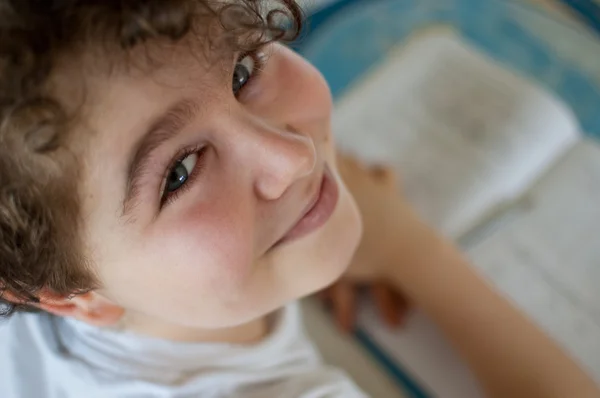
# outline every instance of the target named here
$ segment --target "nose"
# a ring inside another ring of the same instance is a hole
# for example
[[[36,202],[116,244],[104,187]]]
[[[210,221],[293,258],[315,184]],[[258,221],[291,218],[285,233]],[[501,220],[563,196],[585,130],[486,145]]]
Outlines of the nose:
[[[265,200],[275,200],[282,196],[291,185],[298,180],[311,174],[315,168],[317,160],[317,153],[314,141],[310,136],[300,133],[290,126],[280,129],[274,129],[262,128],[250,133],[253,149],[251,153],[253,160],[247,164],[253,164],[252,169],[254,188],[258,196]]]

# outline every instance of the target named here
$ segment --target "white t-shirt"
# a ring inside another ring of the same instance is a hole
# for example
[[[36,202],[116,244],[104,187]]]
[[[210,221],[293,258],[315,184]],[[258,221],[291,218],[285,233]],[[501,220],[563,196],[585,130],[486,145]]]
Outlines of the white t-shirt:
[[[298,304],[291,304],[277,314],[272,332],[261,342],[252,346],[206,343],[180,343],[144,337],[125,332],[94,327],[83,323],[46,314],[16,314],[8,322],[0,324],[0,398],[120,398],[247,397],[251,398],[288,397],[316,398],[327,397],[357,398],[366,396],[344,373],[323,364],[316,350],[304,333]]]

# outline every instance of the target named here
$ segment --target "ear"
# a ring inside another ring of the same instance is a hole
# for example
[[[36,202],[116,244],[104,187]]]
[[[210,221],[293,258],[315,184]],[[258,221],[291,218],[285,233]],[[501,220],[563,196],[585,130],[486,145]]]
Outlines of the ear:
[[[46,292],[39,295],[40,301],[36,306],[43,310],[58,316],[71,317],[96,326],[111,326],[115,324],[120,320],[124,313],[124,309],[96,292],[90,292],[70,297],[64,297]]]

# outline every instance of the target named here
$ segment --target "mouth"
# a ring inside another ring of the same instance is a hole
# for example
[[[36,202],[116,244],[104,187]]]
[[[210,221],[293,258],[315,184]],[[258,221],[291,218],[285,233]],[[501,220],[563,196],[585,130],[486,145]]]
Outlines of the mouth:
[[[319,189],[315,196],[304,211],[299,219],[292,227],[273,247],[277,247],[281,245],[301,238],[317,230],[321,227],[329,220],[335,209],[339,198],[339,188],[328,166],[326,164]]]

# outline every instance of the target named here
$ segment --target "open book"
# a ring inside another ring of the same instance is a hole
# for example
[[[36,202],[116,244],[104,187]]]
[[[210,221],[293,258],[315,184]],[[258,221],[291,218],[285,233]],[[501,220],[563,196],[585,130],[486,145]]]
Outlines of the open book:
[[[500,65],[450,31],[435,29],[422,32],[395,52],[344,95],[337,104],[333,126],[339,146],[367,161],[391,163],[399,170],[405,192],[423,216],[443,232],[463,245],[478,268],[495,284],[565,346],[600,379],[600,344],[594,336],[600,336],[600,265],[600,185],[600,149],[582,137],[575,117],[564,103],[527,79]],[[475,380],[450,346],[425,316],[417,313],[404,331],[392,331],[381,324],[370,305],[365,305],[360,316],[360,325],[392,359],[407,369],[435,396],[468,398],[482,396]]]
[[[535,85],[496,64],[451,34],[434,30],[422,34],[390,56],[387,61],[358,84],[338,104],[334,117],[334,129],[340,146],[368,160],[389,162],[402,171],[403,185],[408,196],[427,219],[451,237],[460,238],[521,196],[536,179],[578,140],[578,128],[575,118],[564,105]]]

